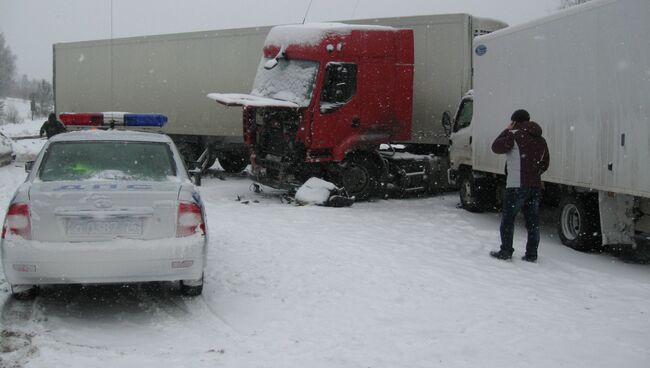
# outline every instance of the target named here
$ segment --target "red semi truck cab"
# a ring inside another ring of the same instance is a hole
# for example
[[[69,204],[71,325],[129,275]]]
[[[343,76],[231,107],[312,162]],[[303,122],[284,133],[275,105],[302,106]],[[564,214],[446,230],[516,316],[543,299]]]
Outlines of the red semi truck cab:
[[[380,26],[365,26],[330,23],[273,27],[267,37],[263,50],[263,54],[250,95],[213,93],[207,96],[223,104],[244,106],[244,138],[251,151],[251,160],[254,178],[261,183],[278,188],[290,188],[301,184],[311,176],[321,177],[346,187],[354,194],[372,182],[378,180],[383,164],[377,152],[378,144],[411,139],[414,52],[412,31]]]

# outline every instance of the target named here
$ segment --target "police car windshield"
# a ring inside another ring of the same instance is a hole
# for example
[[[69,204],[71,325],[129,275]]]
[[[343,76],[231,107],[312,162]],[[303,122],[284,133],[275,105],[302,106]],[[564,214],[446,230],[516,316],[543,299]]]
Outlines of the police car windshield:
[[[39,172],[39,178],[44,181],[79,180],[96,180],[161,181],[167,181],[176,176],[176,169],[169,146],[165,143],[122,141],[82,141],[80,142],[56,142],[49,146]]]

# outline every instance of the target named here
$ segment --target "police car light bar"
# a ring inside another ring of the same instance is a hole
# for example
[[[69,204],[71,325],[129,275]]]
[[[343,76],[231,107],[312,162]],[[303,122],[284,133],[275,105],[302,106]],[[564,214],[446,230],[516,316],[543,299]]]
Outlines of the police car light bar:
[[[160,127],[164,126],[167,122],[167,116],[160,114],[124,114],[124,126],[139,126]]]
[[[104,119],[102,113],[63,113],[58,116],[63,123],[63,124],[67,126],[102,126]]]
[[[59,116],[62,122],[67,126],[94,127],[102,128],[119,127],[161,127],[165,125],[168,120],[166,116],[161,114],[142,114],[119,112],[103,112],[101,113],[63,113]]]

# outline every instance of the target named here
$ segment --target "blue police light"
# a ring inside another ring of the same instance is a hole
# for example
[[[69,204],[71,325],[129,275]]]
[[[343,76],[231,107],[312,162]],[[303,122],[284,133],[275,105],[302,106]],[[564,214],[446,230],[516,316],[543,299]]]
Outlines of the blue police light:
[[[137,126],[144,127],[142,126],[153,127],[161,127],[165,125],[168,120],[166,116],[161,114],[124,114],[124,126]]]

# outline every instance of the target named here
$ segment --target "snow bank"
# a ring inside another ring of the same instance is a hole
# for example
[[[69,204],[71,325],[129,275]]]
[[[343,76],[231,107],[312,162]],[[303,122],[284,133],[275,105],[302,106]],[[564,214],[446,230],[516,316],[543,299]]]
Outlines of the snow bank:
[[[12,145],[13,151],[16,156],[16,161],[22,162],[31,161],[35,160],[40,151],[47,141],[48,140],[44,139],[35,139],[13,140]]]
[[[318,178],[312,177],[299,188],[295,196],[296,201],[300,204],[309,204],[324,205],[327,201],[330,195],[331,191],[337,189],[336,185]]]
[[[306,24],[277,26],[271,29],[266,39],[265,46],[286,46],[290,44],[297,44],[313,46],[319,44],[322,39],[329,35],[348,35],[355,30],[372,30],[393,31],[397,30],[394,27],[366,25],[353,25],[338,23],[310,23]]]
[[[31,113],[30,102],[26,100],[14,98],[7,98],[4,100],[5,104],[5,114],[7,113],[8,109],[13,108],[18,112],[18,116],[22,122],[17,124],[10,124],[0,125],[0,132],[9,137],[34,136],[38,135],[41,125],[46,119],[46,117],[35,117],[34,121],[31,118]]]

